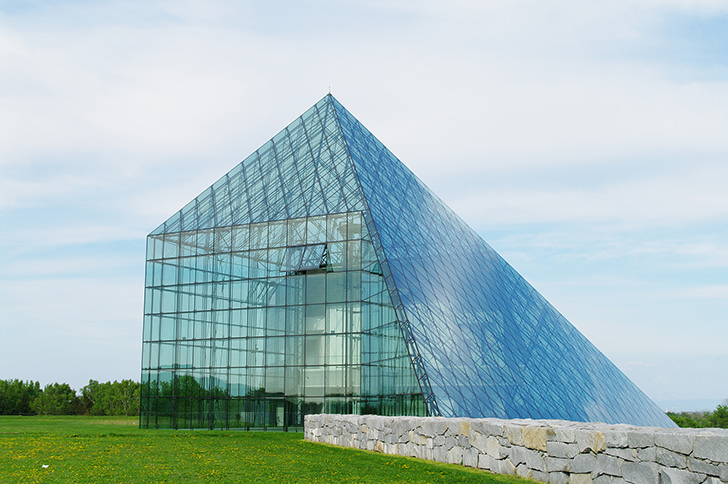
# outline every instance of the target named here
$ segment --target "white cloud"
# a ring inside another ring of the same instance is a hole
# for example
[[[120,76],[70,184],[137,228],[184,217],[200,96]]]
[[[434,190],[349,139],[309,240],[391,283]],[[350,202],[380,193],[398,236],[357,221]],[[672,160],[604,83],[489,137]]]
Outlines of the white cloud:
[[[709,285],[705,286],[698,286],[687,289],[678,294],[678,296],[692,298],[704,299],[702,298],[728,300],[728,285]]]
[[[529,263],[548,253],[572,263],[545,279],[556,281],[545,289],[597,342],[621,361],[645,361],[644,381],[656,380],[657,353],[681,346],[692,355],[705,343],[675,330],[688,319],[693,327],[715,327],[726,288],[707,276],[708,267],[725,267],[728,255],[720,234],[727,218],[728,76],[725,58],[712,53],[709,35],[675,27],[696,18],[715,19],[714,30],[724,25],[728,4],[719,0],[558,1],[462,2],[307,2],[289,4],[240,2],[126,2],[34,4],[25,11],[0,11],[0,206],[4,209],[3,251],[29,257],[3,267],[4,321],[28,321],[13,337],[17,340],[48,330],[37,348],[76,363],[58,368],[59,375],[83,372],[103,358],[121,361],[127,378],[137,378],[138,361],[119,350],[139,347],[141,285],[117,280],[134,264],[129,253],[111,261],[103,248],[142,237],[326,93],[328,89],[474,227],[512,230],[511,249]],[[578,269],[597,260],[613,265],[588,279]],[[16,284],[15,277],[23,264],[44,279]],[[627,275],[638,257],[653,273],[641,279]],[[628,342],[615,339],[614,321],[632,332]],[[34,366],[11,351],[6,361]],[[93,280],[96,265],[110,276]],[[648,350],[658,332],[662,336],[656,351]],[[46,260],[32,260],[33,251],[44,251]],[[78,280],[57,280],[76,271]],[[79,334],[86,338],[84,346],[71,339]],[[538,265],[524,268],[540,277]],[[697,315],[696,299],[706,313]]]

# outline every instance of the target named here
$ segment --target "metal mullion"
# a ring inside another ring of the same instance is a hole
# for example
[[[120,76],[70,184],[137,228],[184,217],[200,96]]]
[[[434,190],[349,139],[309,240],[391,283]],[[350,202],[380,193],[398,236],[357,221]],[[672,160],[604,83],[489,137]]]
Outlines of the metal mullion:
[[[318,151],[317,155],[314,158],[314,169],[315,175],[313,183],[315,189],[316,182],[318,182],[319,187],[321,195],[323,195],[323,187],[321,186],[319,172],[319,161],[321,154],[322,146],[326,137],[325,123],[322,118],[320,113],[318,107],[315,108],[316,115],[321,126],[322,126],[321,141],[319,142]],[[328,213],[328,209],[325,197],[322,197],[323,207],[324,205],[324,211]]]
[[[309,135],[308,134],[308,130],[305,123],[302,123],[302,127],[304,131],[305,137],[305,141],[306,145],[314,163],[314,178],[313,182],[314,186],[318,175],[317,163],[317,159],[314,155]],[[301,188],[304,196],[303,198],[305,203],[307,201],[305,196],[306,194],[301,181]],[[309,209],[311,207],[307,207],[306,210],[307,217],[311,216]],[[313,111],[320,120],[320,116],[318,116],[318,110],[316,109]]]
[[[266,209],[265,211],[270,215],[268,207],[270,206],[269,204],[266,187],[264,181],[264,176],[262,166],[261,158],[259,152],[256,152],[256,163],[259,173],[261,184],[261,188],[263,193],[263,197],[265,204]],[[275,146],[271,139],[271,148]]]
[[[286,198],[286,192],[285,187],[283,183],[283,178],[279,163],[278,162],[278,156],[275,143],[272,142],[272,150],[274,154],[276,162],[275,165],[278,176],[279,183],[281,184],[282,197],[284,206],[284,210],[286,215],[286,219],[290,218],[290,212],[288,209],[288,204]],[[291,145],[289,138],[290,135],[287,126],[284,130],[286,134],[284,139],[289,141],[289,145]],[[292,153],[293,151],[291,146]]]
[[[306,207],[306,203],[305,192],[303,189],[302,180],[298,168],[300,159],[297,155],[297,149],[294,149],[293,143],[291,142],[291,147],[294,170],[295,176],[298,182],[297,185],[297,189],[300,190],[306,216],[308,216],[308,207]],[[309,152],[311,152],[307,129],[306,128],[306,124],[302,116],[301,119],[301,126],[300,128],[303,132],[303,136],[305,144],[309,147]],[[290,141],[290,133],[289,135],[289,143]]]

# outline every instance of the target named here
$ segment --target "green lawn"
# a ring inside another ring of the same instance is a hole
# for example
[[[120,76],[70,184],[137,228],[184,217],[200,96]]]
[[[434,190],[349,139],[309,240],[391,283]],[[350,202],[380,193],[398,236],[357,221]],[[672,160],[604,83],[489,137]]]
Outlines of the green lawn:
[[[0,418],[0,483],[22,484],[39,482],[76,483],[230,482],[323,483],[349,482],[360,483],[473,483],[512,484],[530,482],[521,479],[490,474],[483,471],[456,466],[306,442],[300,433],[212,431],[139,430],[136,418],[120,417],[4,417]]]

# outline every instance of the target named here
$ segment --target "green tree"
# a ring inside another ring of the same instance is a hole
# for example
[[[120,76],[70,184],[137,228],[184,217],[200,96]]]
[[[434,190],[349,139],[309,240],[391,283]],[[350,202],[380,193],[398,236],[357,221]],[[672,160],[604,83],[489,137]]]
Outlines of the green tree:
[[[715,411],[710,415],[708,419],[710,427],[724,428],[728,428],[728,405],[718,405]]]
[[[695,428],[699,427],[698,421],[695,420],[689,413],[685,412],[678,413],[668,412],[667,414],[679,427],[684,428]]]
[[[53,383],[45,386],[42,392],[34,399],[33,404],[34,410],[41,415],[65,415],[84,414],[83,406],[75,391],[67,383]]]
[[[94,415],[138,415],[139,411],[141,384],[130,380],[126,380],[110,382],[100,383],[94,380],[90,380],[88,385],[84,386],[81,391],[87,414]]]
[[[99,382],[95,380],[91,379],[88,384],[81,389],[81,397],[84,403],[86,409],[86,413],[92,415],[105,415],[105,414],[100,403],[101,393]]]
[[[17,379],[12,380],[0,380],[0,415],[26,415],[35,413],[32,406],[33,401],[41,392],[40,383],[31,381],[25,382]]]

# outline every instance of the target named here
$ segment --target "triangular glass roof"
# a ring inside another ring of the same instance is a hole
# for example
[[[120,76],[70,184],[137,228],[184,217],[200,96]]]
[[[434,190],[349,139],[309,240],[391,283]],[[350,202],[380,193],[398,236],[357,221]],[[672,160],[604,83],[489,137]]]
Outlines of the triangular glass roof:
[[[486,243],[411,172],[333,97],[328,95],[154,231],[153,234],[354,211],[363,211],[409,353],[431,415],[518,418],[545,418],[645,425],[674,426],[667,416]]]
[[[152,235],[165,233],[329,214],[362,210],[365,204],[332,102],[328,96],[312,107],[188,204],[153,231]]]

